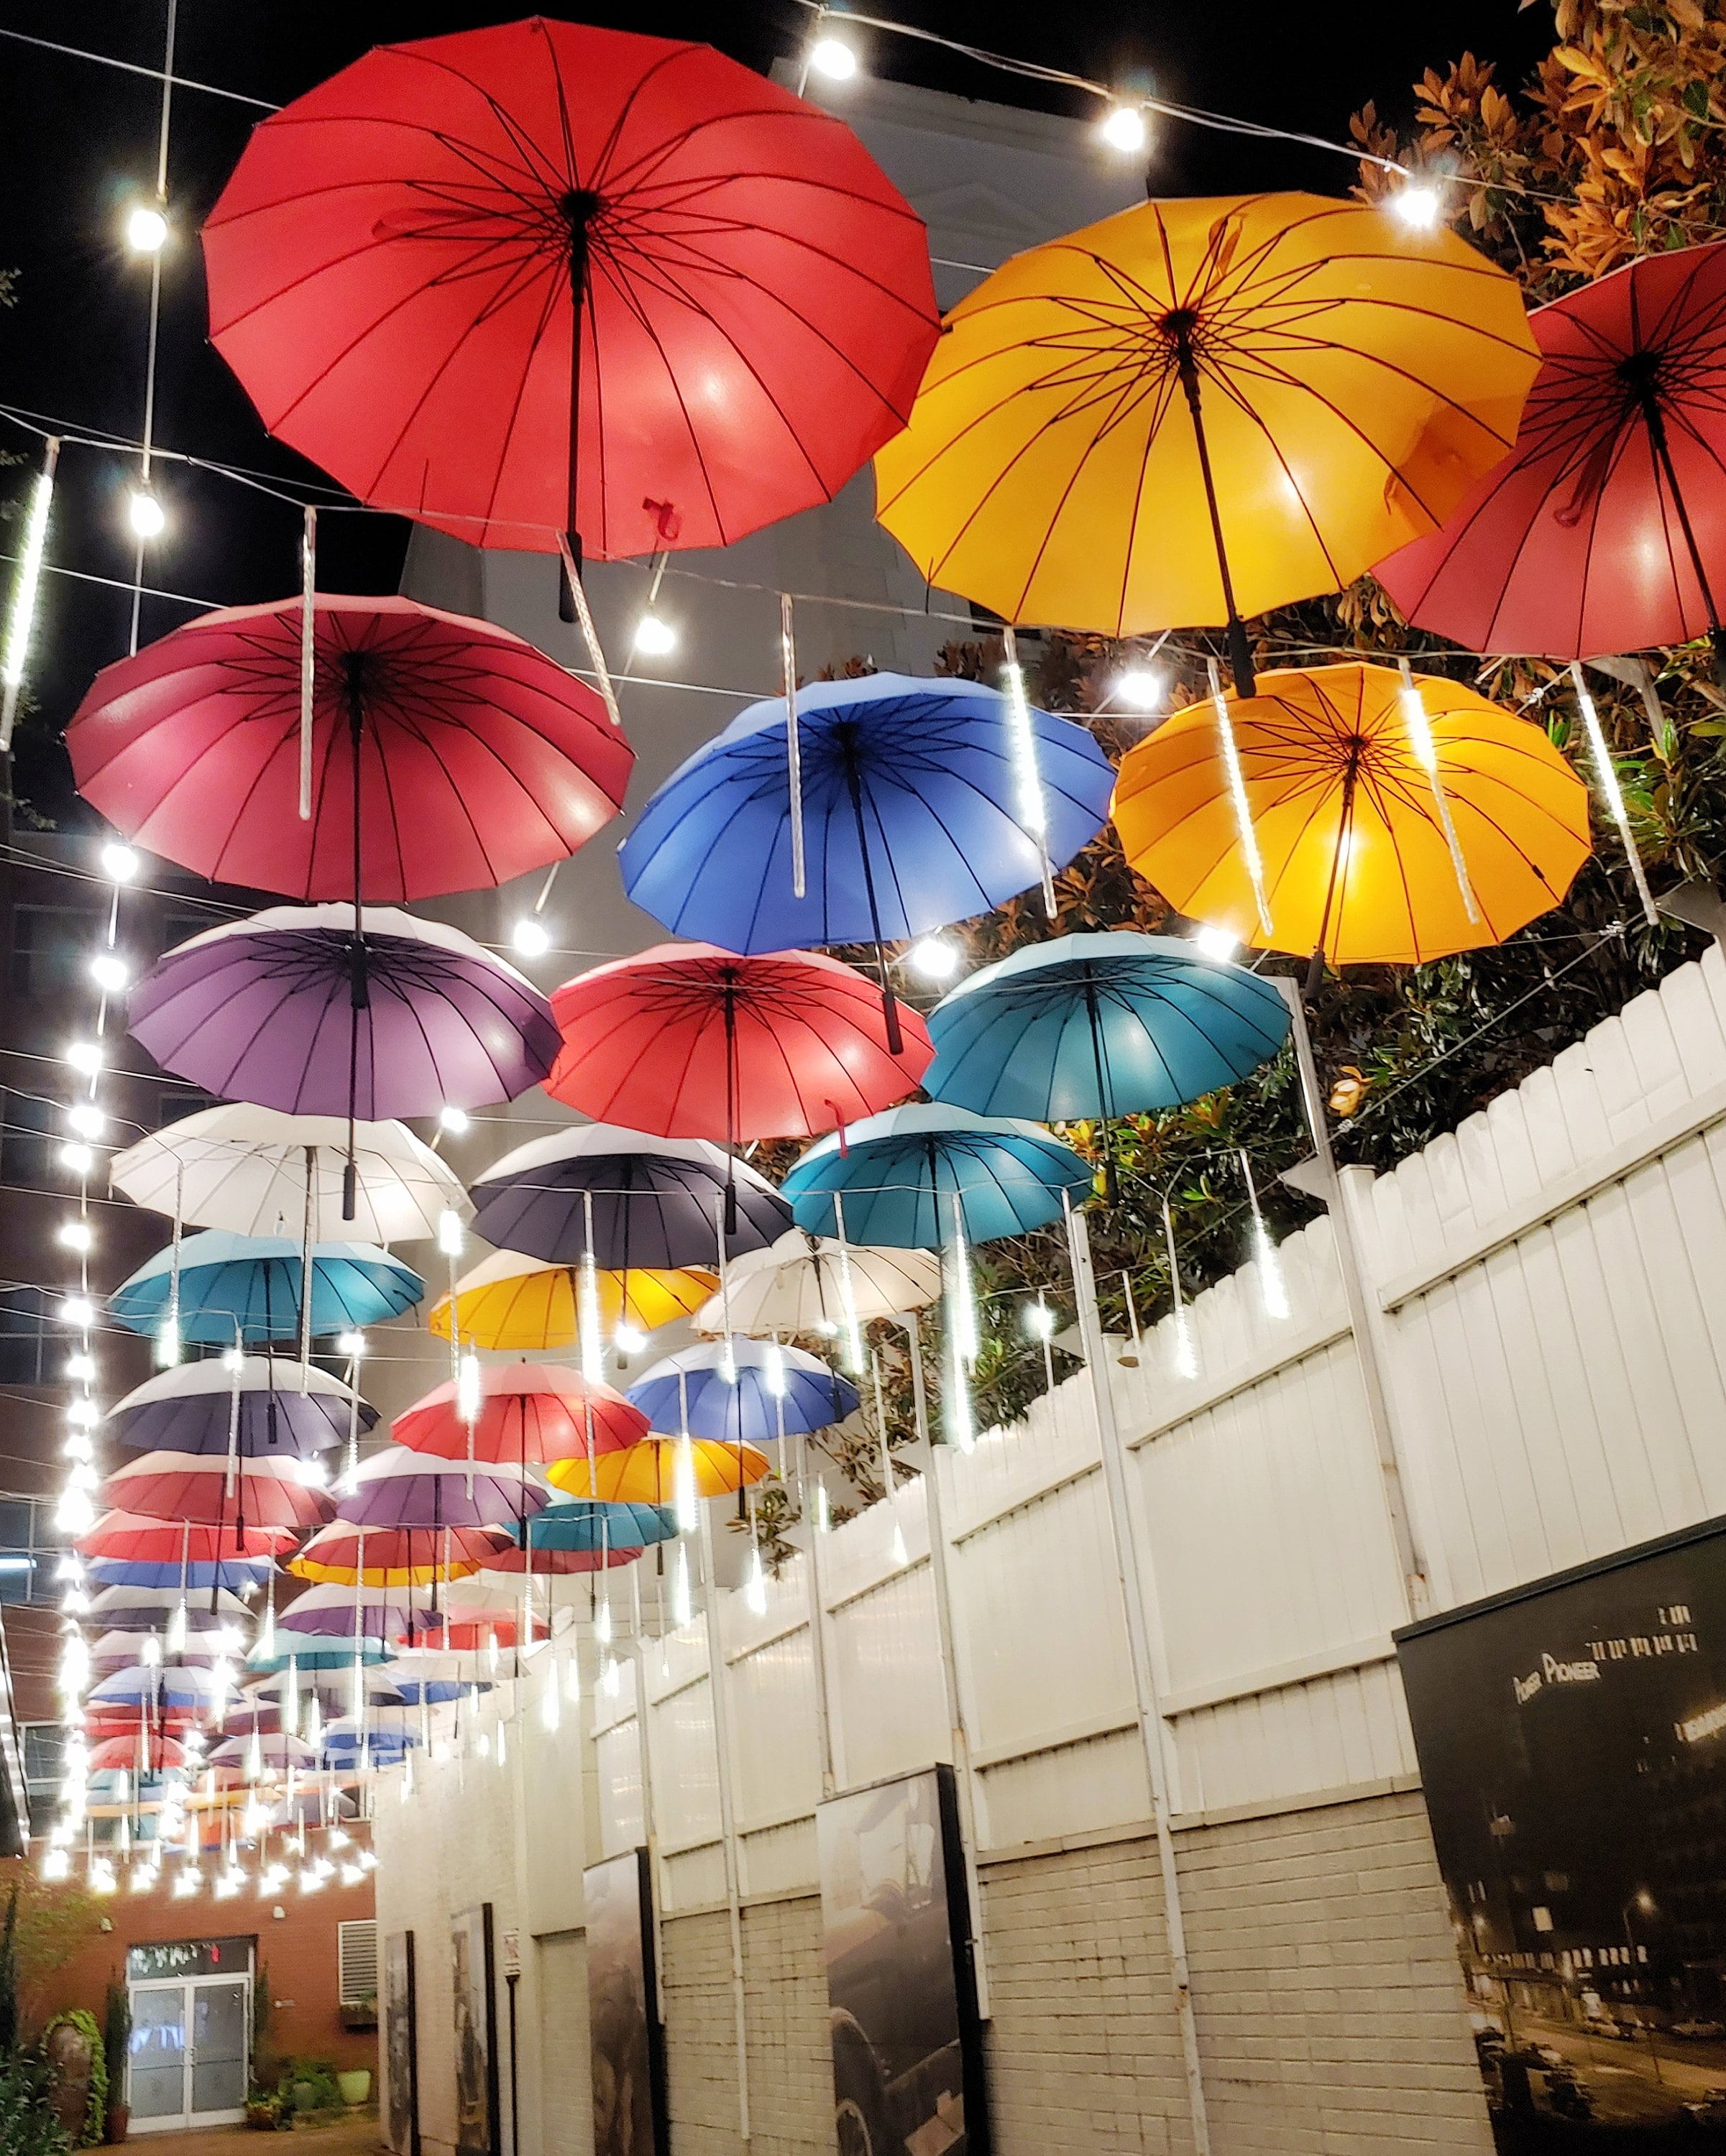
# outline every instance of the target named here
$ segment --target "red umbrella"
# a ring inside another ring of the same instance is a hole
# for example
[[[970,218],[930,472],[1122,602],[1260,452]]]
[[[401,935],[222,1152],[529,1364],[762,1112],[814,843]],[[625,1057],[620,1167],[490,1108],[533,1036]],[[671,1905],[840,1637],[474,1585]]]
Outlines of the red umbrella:
[[[745,957],[705,943],[665,944],[596,968],[558,988],[552,999],[564,1043],[545,1090],[588,1115],[661,1136],[707,1139],[728,1145],[760,1137],[814,1135],[887,1108],[914,1091],[933,1053],[922,1018],[907,1008],[897,1014],[901,1045],[894,1053],[879,986],[824,954],[792,951]]]
[[[199,874],[311,901],[354,897],[356,858],[364,899],[383,903],[500,884],[572,853],[619,810],[634,756],[593,690],[508,630],[395,598],[319,597],[316,603],[311,819],[299,815],[302,606],[296,601],[209,613],[98,674],[66,736],[80,792],[128,838]]]
[[[231,1528],[249,1533],[256,1527],[293,1532],[318,1526],[334,1517],[335,1504],[325,1490],[306,1479],[301,1461],[249,1457],[231,1463],[223,1456],[153,1451],[128,1463],[108,1476],[103,1492],[109,1502],[136,1515],[176,1524],[188,1522],[225,1533]]]
[[[1444,526],[1381,562],[1374,572],[1410,622],[1479,653],[1525,653],[1574,660],[1713,635],[1717,677],[1726,680],[1726,639],[1720,615],[1726,585],[1726,242],[1643,258],[1533,312],[1530,322],[1544,357],[1510,456],[1477,485]]]
[[[339,1517],[315,1533],[285,1564],[285,1569],[302,1578],[337,1584],[359,1584],[362,1563],[367,1585],[415,1584],[460,1577],[496,1561],[499,1553],[515,1548],[508,1532],[499,1527],[465,1526],[443,1527],[362,1528]]]
[[[234,1528],[190,1524],[113,1509],[101,1516],[89,1532],[77,1538],[75,1547],[83,1556],[149,1563],[213,1563],[234,1556],[236,1539]],[[285,1549],[297,1540],[295,1531],[289,1527],[259,1528],[248,1524],[244,1531],[245,1549],[254,1557]]]
[[[634,1563],[644,1554],[640,1547],[612,1548],[598,1550],[533,1548],[530,1551],[513,1546],[487,1560],[487,1568],[503,1573],[522,1574],[531,1570],[535,1576],[562,1576],[588,1573]]]
[[[116,1737],[105,1738],[90,1749],[89,1768],[91,1773],[116,1770],[136,1772],[141,1762],[145,1771],[158,1772],[167,1768],[184,1767],[187,1758],[182,1746],[177,1741],[157,1734],[144,1738]]]
[[[548,552],[578,531],[596,558],[720,545],[831,495],[907,418],[938,326],[922,223],[843,122],[705,46],[540,19],[374,50],[259,126],[203,230],[213,337],[270,428],[367,500],[480,543]]]
[[[486,1363],[480,1367],[480,1408],[473,1424],[470,1455],[470,1425],[458,1411],[456,1386],[448,1381],[421,1398],[397,1418],[392,1427],[392,1440],[409,1449],[457,1462],[466,1458],[527,1466],[570,1457],[619,1450],[640,1440],[650,1430],[649,1419],[621,1394],[602,1384],[589,1385],[574,1371],[555,1364]]]
[[[517,1645],[518,1620],[513,1617],[485,1611],[468,1617],[455,1617],[413,1634],[413,1646],[447,1651],[471,1652],[485,1648],[495,1642],[499,1648],[511,1648]],[[550,1637],[547,1627],[536,1618],[531,1625],[531,1637],[537,1640]]]

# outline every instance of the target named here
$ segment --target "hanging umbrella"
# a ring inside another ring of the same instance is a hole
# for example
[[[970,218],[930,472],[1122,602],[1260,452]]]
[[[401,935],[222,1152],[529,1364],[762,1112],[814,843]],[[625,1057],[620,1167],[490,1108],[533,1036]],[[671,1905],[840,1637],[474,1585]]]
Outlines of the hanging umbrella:
[[[723,1236],[729,1256],[768,1245],[790,1225],[789,1209],[772,1185],[755,1170],[705,1141],[663,1138],[602,1123],[559,1132],[519,1147],[493,1165],[472,1188],[477,1232],[495,1245],[568,1265],[590,1256],[596,1267],[624,1271],[638,1266],[673,1270],[701,1263],[716,1254],[728,1179],[734,1189],[737,1224]]]
[[[378,1413],[342,1382],[316,1365],[286,1368],[263,1357],[247,1356],[237,1372],[214,1358],[182,1363],[159,1372],[119,1400],[104,1419],[118,1443],[137,1450],[226,1455],[231,1445],[239,1457],[312,1457],[347,1435],[351,1417],[362,1431],[375,1425]]]
[[[614,1562],[639,1554],[644,1548],[672,1540],[679,1531],[673,1510],[647,1502],[599,1502],[558,1496],[525,1526],[511,1529],[515,1540],[532,1553],[596,1558],[604,1552]]]
[[[157,1641],[157,1651],[162,1651],[162,1636],[158,1622],[141,1635],[141,1630],[117,1628],[104,1632],[89,1650],[92,1667],[116,1669],[138,1663],[145,1641],[152,1635]],[[212,1640],[208,1634],[193,1634],[184,1646],[174,1650],[172,1658],[177,1663],[211,1665],[225,1656],[226,1649]]]
[[[451,1620],[425,1614],[416,1621],[414,1645],[438,1652],[470,1655],[492,1646],[507,1650],[517,1645],[518,1618],[489,1611],[480,1613],[463,1613]],[[547,1626],[536,1620],[529,1625],[529,1636],[535,1641],[550,1637]]]
[[[967,1241],[979,1242],[1027,1232],[1061,1218],[1063,1193],[1075,1204],[1092,1192],[1092,1171],[1075,1152],[1031,1122],[979,1116],[960,1108],[933,1103],[896,1109],[853,1127],[843,1152],[835,1136],[818,1142],[794,1165],[783,1185],[801,1226],[812,1234],[830,1233],[835,1224],[834,1194],[842,1194],[848,1233],[863,1243],[934,1250],[952,1240],[957,1209]]]
[[[648,1435],[649,1420],[619,1393],[604,1384],[588,1384],[577,1372],[552,1363],[484,1363],[478,1368],[479,1409],[470,1421],[460,1411],[456,1383],[448,1380],[407,1408],[392,1424],[392,1440],[409,1450],[450,1460],[505,1461],[523,1470],[580,1450],[611,1451]]]
[[[1290,1029],[1289,1009],[1273,984],[1235,964],[1207,957],[1189,941],[1118,931],[1070,935],[1015,951],[965,979],[931,1013],[930,1030],[938,1050],[924,1082],[935,1099],[987,1116],[1004,1115],[1039,1121],[1099,1120],[1104,1124],[1105,1173],[1114,1197],[1114,1162],[1106,1129],[1110,1118],[1170,1108],[1201,1097],[1249,1075],[1279,1050]]]
[[[90,1748],[87,1768],[91,1774],[115,1771],[136,1773],[141,1762],[148,1773],[185,1768],[188,1756],[179,1741],[152,1733],[141,1740],[132,1738],[110,1738]]]
[[[331,1633],[290,1627],[286,1640],[278,1641],[276,1652],[261,1656],[254,1650],[246,1661],[250,1675],[285,1673],[290,1666],[302,1676],[334,1670],[351,1671],[357,1659],[367,1666],[388,1660],[393,1652],[388,1634],[363,1633],[357,1640],[353,1637],[351,1601],[347,1638]],[[285,1611],[277,1619],[280,1625]]]
[[[436,1238],[446,1212],[465,1218],[470,1209],[455,1172],[398,1121],[358,1124],[355,1135],[356,1209],[351,1224],[340,1221],[346,1160],[345,1125],[336,1117],[294,1116],[238,1101],[201,1111],[143,1138],[112,1158],[110,1184],[137,1204],[177,1217],[187,1225],[220,1229],[246,1235],[302,1236],[306,1232],[309,1185],[311,1234],[316,1240],[342,1235],[382,1245]]]
[[[495,1253],[456,1281],[455,1292],[461,1341],[477,1348],[521,1353],[559,1350],[578,1341],[578,1266],[504,1250]],[[674,1270],[636,1268],[626,1274],[596,1267],[594,1277],[600,1326],[608,1332],[625,1325],[645,1335],[697,1310],[719,1284],[717,1273],[696,1268]],[[448,1341],[453,1330],[451,1296],[444,1296],[431,1308],[427,1322],[432,1333]]]
[[[110,1473],[102,1488],[110,1505],[138,1516],[208,1526],[243,1537],[254,1527],[300,1530],[319,1525],[332,1517],[336,1506],[320,1483],[309,1480],[305,1469],[316,1464],[293,1459],[247,1458],[232,1464],[224,1456],[167,1451],[147,1453]]]
[[[838,1333],[847,1322],[846,1294],[849,1286],[850,1316],[860,1324],[918,1309],[935,1301],[942,1290],[938,1260],[922,1252],[852,1246],[794,1229],[767,1250],[750,1255],[729,1270],[727,1296],[714,1296],[695,1315],[695,1330],[706,1334]]]
[[[227,1738],[210,1752],[206,1763],[215,1769],[238,1768],[249,1772],[255,1762],[262,1769],[279,1774],[290,1768],[301,1772],[316,1767],[317,1753],[301,1739],[283,1732],[259,1733],[254,1741],[251,1736]]]
[[[513,1548],[492,1559],[490,1567],[496,1573],[548,1578],[584,1576],[603,1569],[618,1568],[636,1562],[643,1553],[640,1546],[595,1548],[593,1551],[560,1548],[548,1548],[533,1545],[527,1548]],[[556,1591],[549,1589],[544,1590],[549,1599]]]
[[[465,1575],[510,1546],[507,1531],[501,1527],[461,1526],[440,1528],[364,1529],[340,1518],[313,1535],[285,1563],[287,1572],[311,1581],[384,1587],[421,1585]]]
[[[924,379],[909,428],[876,456],[877,514],[928,579],[1015,621],[1054,623],[1116,636],[1197,624],[1227,624],[1237,685],[1251,693],[1251,665],[1242,619],[1343,587],[1401,541],[1433,529],[1509,448],[1538,360],[1518,284],[1445,226],[1417,234],[1381,208],[1292,192],[1231,198],[1152,201],[1012,259],[958,304]]]
[[[195,1666],[133,1665],[100,1681],[87,1695],[89,1706],[99,1713],[105,1708],[135,1708],[152,1717],[158,1713],[182,1717],[203,1715],[218,1705],[227,1688],[209,1669]]]
[[[560,1044],[548,1004],[526,978],[455,928],[384,907],[278,907],[200,934],[167,952],[132,988],[129,1009],[131,1034],[165,1068],[211,1091],[290,1113],[342,1116],[348,1130],[342,1218],[351,1222],[357,1209],[358,1121],[437,1113],[445,1105],[468,1109],[512,1099],[548,1075]]]
[[[259,127],[203,230],[213,339],[271,429],[366,500],[485,545],[553,551],[562,532],[578,560],[720,546],[830,496],[904,420],[938,326],[922,224],[842,122],[708,47],[539,19],[374,50]]]
[[[344,1645],[350,1664],[355,1659],[357,1645],[368,1640],[391,1644],[431,1606],[429,1593],[412,1588],[317,1584],[300,1594],[277,1618],[278,1634],[306,1635],[331,1644],[339,1652]],[[289,1656],[296,1650],[279,1641],[279,1652]]]
[[[459,1657],[409,1647],[403,1650],[392,1666],[396,1686],[406,1706],[416,1707],[446,1704],[460,1699],[476,1687],[475,1679],[464,1674]],[[483,1691],[491,1688],[488,1682],[479,1682],[476,1688]]]
[[[290,1547],[298,1537],[291,1527],[263,1527],[248,1529],[248,1538],[254,1546],[248,1564],[236,1563],[231,1553],[232,1528],[203,1523],[186,1523],[110,1509],[98,1518],[92,1528],[76,1539],[75,1547],[87,1560],[116,1560],[136,1565],[156,1567],[172,1576],[160,1581],[110,1582],[116,1584],[170,1586],[177,1584],[182,1566],[196,1564],[225,1576],[213,1583],[223,1586],[230,1571],[244,1583],[269,1570],[268,1551]],[[207,1575],[203,1584],[213,1584]]]
[[[1717,679],[1726,662],[1720,607],[1726,603],[1726,419],[1719,388],[1726,376],[1726,244],[1717,243],[1644,256],[1535,311],[1529,322],[1542,358],[1510,456],[1481,478],[1439,529],[1377,563],[1374,572],[1409,621],[1474,650],[1578,660],[1679,644],[1707,633],[1713,639]]]
[[[186,1237],[179,1253],[178,1325],[182,1339],[227,1348],[239,1337],[249,1343],[298,1337],[303,1255],[300,1244],[284,1238],[244,1237],[217,1229]],[[316,1245],[313,1253],[310,1333],[321,1337],[378,1322],[413,1306],[424,1295],[424,1282],[408,1267],[379,1248],[336,1241]],[[109,1316],[136,1332],[155,1333],[172,1306],[174,1265],[172,1250],[164,1250],[136,1270],[106,1301]]]
[[[1256,697],[1226,703],[1270,925],[1262,927],[1213,706],[1199,702],[1177,713],[1124,757],[1113,814],[1128,860],[1178,909],[1259,947],[1322,956],[1330,963],[1421,963],[1457,951],[1500,942],[1560,901],[1590,850],[1587,789],[1543,731],[1446,679],[1411,676],[1432,743],[1444,810],[1410,738],[1401,677],[1388,667],[1346,665],[1265,674]],[[1471,919],[1443,825],[1449,814],[1476,916]]]
[[[218,1594],[223,1598],[218,1607],[225,1607],[230,1599],[254,1593],[268,1578],[274,1565],[268,1555],[247,1556],[233,1552],[230,1537],[226,1537],[229,1546],[219,1560],[189,1559],[183,1563],[177,1557],[157,1558],[86,1558],[85,1569],[91,1585],[134,1591],[171,1591],[177,1600],[182,1588],[205,1591],[206,1607]],[[152,1521],[148,1525],[162,1528],[166,1523]],[[260,1538],[249,1535],[249,1544]]]
[[[634,757],[595,691],[507,629],[437,610],[406,598],[317,595],[313,607],[311,732],[302,744],[302,600],[218,610],[196,619],[97,675],[66,732],[78,790],[129,839],[208,878],[309,900],[398,901],[498,885],[570,855],[620,808]],[[302,805],[301,753],[310,777]]]
[[[360,1462],[352,1486],[342,1498],[342,1519],[353,1527],[391,1528],[497,1526],[537,1511],[546,1502],[546,1492],[512,1463],[494,1460],[475,1467],[393,1445]]]
[[[826,957],[791,951],[749,957],[697,942],[662,946],[595,968],[556,989],[552,1000],[564,1044],[545,1090],[584,1115],[603,1122],[627,1111],[634,1127],[666,1136],[709,1139],[734,1149],[742,1141],[817,1133],[886,1108],[915,1089],[932,1053],[921,1016],[883,1011],[876,988],[851,968]]]
[[[679,1431],[730,1444],[763,1445],[788,1434],[812,1431],[843,1421],[860,1406],[858,1389],[819,1358],[794,1348],[739,1337],[725,1342],[700,1343],[662,1359],[629,1389],[629,1398],[659,1431]]]
[[[598,1456],[590,1464],[584,1456],[557,1462],[547,1470],[548,1481],[571,1496],[594,1499],[608,1505],[634,1504],[661,1508],[675,1505],[678,1494],[680,1455],[687,1444],[696,1494],[701,1498],[727,1494],[763,1480],[771,1468],[767,1455],[753,1446],[729,1445],[710,1440],[686,1440],[655,1436],[620,1452]]]
[[[90,1599],[90,1620],[115,1632],[140,1633],[161,1630],[182,1599],[177,1579],[174,1584],[157,1586],[119,1584],[105,1587]],[[238,1595],[224,1590],[218,1594],[214,1611],[208,1607],[208,1598],[187,1607],[186,1621],[189,1633],[198,1635],[249,1624],[251,1611]]]
[[[311,1671],[301,1691],[316,1692],[321,1704],[341,1713],[342,1701],[352,1702],[355,1667],[351,1655],[345,1670],[325,1669]],[[362,1661],[359,1671],[366,1702],[372,1706],[394,1707],[406,1703],[394,1681],[393,1660],[388,1662]],[[290,1690],[287,1672],[273,1673],[253,1686],[248,1696],[269,1711],[279,1711]],[[296,1682],[301,1673],[296,1665]]]
[[[886,673],[801,688],[796,695],[806,896],[794,895],[786,709],[783,698],[752,706],[676,771],[649,799],[619,851],[628,896],[674,933],[698,933],[741,953],[835,944],[873,943],[886,980],[881,947],[989,911],[1039,882],[1045,858],[1059,870],[1096,836],[1106,817],[1113,767],[1083,725],[1031,709],[1021,735],[1011,700],[986,685],[961,680],[926,680]],[[1026,820],[1031,794],[1040,802],[1041,834]]]

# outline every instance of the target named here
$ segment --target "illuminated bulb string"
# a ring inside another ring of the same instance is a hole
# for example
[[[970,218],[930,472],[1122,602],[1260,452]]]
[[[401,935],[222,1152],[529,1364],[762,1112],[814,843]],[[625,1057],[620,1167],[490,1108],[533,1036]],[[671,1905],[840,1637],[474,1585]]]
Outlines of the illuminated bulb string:
[[[1400,660],[1401,685],[1400,698],[1411,752],[1426,776],[1468,921],[1477,924],[1480,916],[1441,773],[1436,745],[1420,688],[1416,684],[1407,659]]]
[[[1231,721],[1216,661],[1213,658],[1208,663],[1210,688],[1219,743],[1239,839],[1252,892],[1260,929],[1267,938],[1274,932],[1267,902],[1262,862]]]
[[[1634,838],[1610,752],[1580,664],[1573,661],[1569,670],[1590,744],[1600,788],[1605,799],[1626,853],[1647,924],[1657,927],[1659,916]]]
[[[1009,625],[1003,629],[1004,660],[1003,670],[1008,690],[1009,727],[1018,802],[1018,820],[1037,849],[1040,882],[1046,917],[1054,921],[1057,911],[1047,839],[1047,814],[1023,670],[1019,662],[1014,629]]]

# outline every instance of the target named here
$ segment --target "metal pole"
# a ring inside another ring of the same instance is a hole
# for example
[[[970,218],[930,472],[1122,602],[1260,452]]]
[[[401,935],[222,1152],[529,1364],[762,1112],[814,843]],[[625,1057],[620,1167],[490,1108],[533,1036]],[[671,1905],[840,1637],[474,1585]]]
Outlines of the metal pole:
[[[511,1970],[506,1973],[508,2008],[510,2138],[511,2156],[519,2156],[518,2093],[517,1988],[520,1979],[520,1970]]]
[[[807,1436],[800,1432],[797,1437],[798,1480],[809,1531],[808,1562],[809,1620],[810,1631],[814,1697],[823,1800],[832,1799],[837,1790],[825,1655],[825,1618],[819,1561],[820,1527],[811,1513],[807,1501]]]
[[[1306,1116],[1318,1160],[1319,1194],[1328,1209],[1367,1412],[1380,1465],[1382,1484],[1402,1573],[1410,1614],[1419,1617],[1431,1608],[1426,1568],[1414,1539],[1372,1308],[1364,1281],[1348,1194],[1336,1168],[1300,985],[1292,979],[1274,976],[1273,983],[1291,1011],[1292,1040]]]
[[[752,2141],[747,2044],[747,2025],[737,1837],[732,1779],[729,1722],[725,1661],[720,1630],[717,1584],[709,1505],[704,1502],[701,1509],[701,1537],[706,1597],[705,1617],[714,1721],[723,1854],[728,1916],[737,2067],[737,2092],[740,2139],[747,2148]]]
[[[908,1335],[917,1434],[924,1451],[923,1490],[939,1648],[955,1777],[973,1937],[979,2015],[984,2020],[990,2017],[984,1943],[984,1911],[977,1863],[973,1774],[957,1669],[946,1538],[937,1462],[930,1436],[918,1317],[912,1312],[900,1320]]]
[[[655,1999],[653,2009],[660,2023],[663,2025],[663,1959],[660,1939],[660,1912],[663,1902],[650,1751],[650,1719],[644,1637],[640,1620],[639,1604],[634,1647],[634,1661],[643,1840],[649,1852],[650,1871],[654,1888],[653,1914],[655,1959]]]
[[[1083,1214],[1067,1205],[1066,1227],[1081,1343],[1090,1378],[1115,1557],[1126,1623],[1137,1712],[1144,1752],[1162,1884],[1164,1916],[1187,2086],[1194,2156],[1210,2156],[1208,2113],[1191,1992],[1183,1912],[1168,1800],[1164,1722],[1158,1696],[1140,1564],[1135,1545],[1126,1480],[1125,1463],[1098,1311],[1087,1224]]]

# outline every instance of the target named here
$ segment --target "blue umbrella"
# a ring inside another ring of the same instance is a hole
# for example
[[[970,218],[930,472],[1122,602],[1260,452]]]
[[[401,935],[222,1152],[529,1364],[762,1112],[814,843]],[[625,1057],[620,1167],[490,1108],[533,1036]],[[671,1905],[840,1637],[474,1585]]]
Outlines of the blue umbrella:
[[[155,1589],[223,1589],[238,1594],[249,1587],[264,1584],[274,1568],[273,1558],[233,1557],[214,1561],[152,1561],[93,1557],[84,1561],[86,1577],[92,1586],[119,1586]]]
[[[176,1667],[136,1665],[120,1671],[100,1681],[88,1695],[89,1703],[96,1707],[120,1706],[143,1707],[155,1713],[167,1710],[201,1712],[213,1704],[218,1694],[211,1671],[196,1665]]]
[[[185,1238],[180,1250],[178,1324],[182,1338],[203,1344],[232,1347],[238,1332],[246,1342],[295,1338],[299,1333],[302,1255],[301,1245],[288,1239],[246,1236],[210,1229]],[[398,1259],[374,1246],[337,1242],[314,1245],[311,1332],[316,1337],[362,1327],[411,1307],[424,1296],[424,1281]],[[155,1332],[167,1314],[172,1291],[172,1252],[164,1249],[141,1266],[108,1298],[109,1314],[136,1332]]]
[[[638,1550],[675,1537],[678,1531],[673,1509],[628,1502],[609,1503],[591,1500],[555,1496],[544,1510],[526,1523],[528,1546],[534,1550],[598,1553],[601,1551]],[[509,1522],[509,1530],[519,1544],[522,1539],[521,1522]]]
[[[357,1658],[367,1666],[388,1661],[392,1650],[385,1642],[373,1636],[342,1640],[312,1635],[293,1635],[297,1644],[284,1646],[279,1632],[276,1651],[265,1655],[254,1650],[246,1656],[248,1671],[254,1675],[277,1675],[286,1671],[291,1661],[299,1676],[331,1671],[351,1672]]]
[[[846,943],[874,943],[887,983],[881,947],[990,910],[1040,880],[1042,853],[1020,819],[1022,780],[1013,754],[1011,706],[1001,692],[979,682],[918,680],[884,672],[862,680],[814,684],[797,695],[807,896],[794,896],[786,709],[782,698],[753,705],[656,789],[619,852],[628,896],[668,928],[747,953]],[[1052,868],[1064,867],[1097,833],[1108,813],[1114,773],[1108,758],[1084,726],[1033,710],[1029,716],[1045,813],[1045,843]]]
[[[814,1145],[794,1165],[781,1185],[799,1227],[814,1235],[834,1235],[838,1226],[834,1194],[843,1196],[845,1235],[854,1242],[901,1248],[937,1249],[954,1240],[955,1199],[967,1241],[979,1242],[1030,1231],[1061,1217],[1063,1191],[1075,1202],[1091,1192],[1093,1172],[1074,1152],[1030,1122],[984,1118],[939,1102],[899,1107],[849,1126],[844,1147],[836,1132]]]
[[[1174,1107],[1241,1079],[1277,1052],[1290,1031],[1290,1011],[1273,984],[1238,965],[1207,957],[1189,941],[1119,931],[1071,935],[1020,949],[963,981],[930,1014],[927,1024],[937,1052],[922,1082],[936,1099],[983,1114],[1046,1121],[1109,1118]],[[1105,1132],[1106,1171],[1112,1198],[1115,1172]]]
[[[654,1365],[627,1393],[630,1402],[648,1415],[655,1430],[734,1445],[775,1442],[782,1435],[816,1430],[845,1420],[860,1404],[858,1389],[818,1358],[794,1348],[734,1336],[729,1343],[736,1381],[727,1373],[727,1342],[706,1342],[676,1353]],[[773,1389],[777,1378],[783,1392]]]

